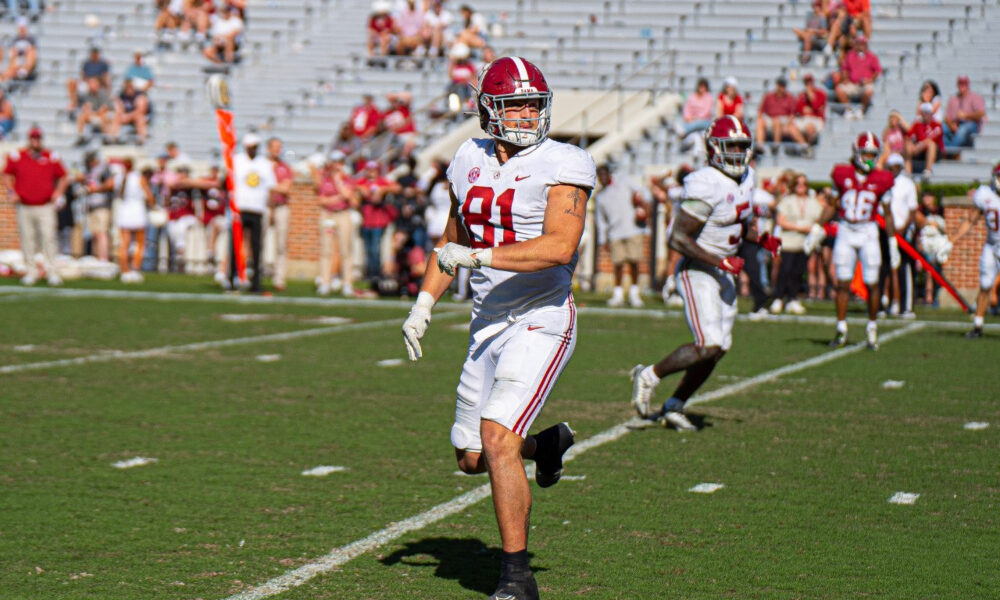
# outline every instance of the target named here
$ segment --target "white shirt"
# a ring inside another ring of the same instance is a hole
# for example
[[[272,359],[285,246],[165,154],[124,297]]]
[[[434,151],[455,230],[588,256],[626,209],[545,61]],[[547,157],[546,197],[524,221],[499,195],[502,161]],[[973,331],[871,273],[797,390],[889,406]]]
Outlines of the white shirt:
[[[598,233],[599,243],[603,244],[612,241],[626,239],[645,233],[645,228],[637,226],[635,220],[635,207],[633,203],[634,193],[644,197],[644,191],[634,180],[624,177],[613,177],[611,183],[603,188],[594,195],[595,208],[598,221]]]
[[[973,202],[976,208],[982,211],[984,218],[987,231],[987,244],[996,245],[1000,245],[1000,196],[989,185],[981,185],[976,191],[973,197]]]
[[[714,167],[706,166],[688,175],[684,180],[685,200],[681,207],[684,212],[705,224],[698,236],[696,242],[699,247],[718,257],[734,256],[742,240],[743,223],[752,220],[753,216],[752,200],[754,192],[754,171],[750,167],[741,182],[737,182]],[[697,201],[706,205],[707,217],[688,209],[688,202]]]
[[[893,217],[893,222],[897,232],[902,234],[904,227],[910,218],[911,212],[918,209],[917,191],[914,182],[905,173],[900,173],[894,180],[894,185],[891,191],[890,210]]]
[[[243,20],[236,14],[227,18],[214,17],[211,27],[211,35],[214,37],[225,37],[243,30],[244,26]]]
[[[243,152],[234,157],[234,189],[237,208],[241,211],[262,214],[266,212],[270,191],[277,183],[272,162],[265,155],[258,153],[255,159],[250,159],[247,153]]]
[[[468,232],[472,248],[495,247],[532,239],[542,235],[549,190],[553,186],[562,184],[573,185],[592,190],[596,183],[596,166],[589,153],[575,146],[547,139],[532,147],[523,150],[501,165],[495,155],[494,139],[469,139],[458,149],[448,169],[448,177],[452,191],[459,203],[459,227]],[[518,313],[544,305],[561,305],[571,290],[571,280],[578,258],[575,253],[571,263],[534,272],[520,273],[484,267],[473,271],[471,280],[474,296],[473,315],[491,318]]]

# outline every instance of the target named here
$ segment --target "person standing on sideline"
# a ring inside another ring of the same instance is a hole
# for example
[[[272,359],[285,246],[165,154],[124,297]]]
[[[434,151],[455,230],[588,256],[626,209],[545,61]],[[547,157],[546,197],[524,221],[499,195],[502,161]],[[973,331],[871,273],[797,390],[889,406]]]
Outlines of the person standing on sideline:
[[[542,487],[552,486],[561,478],[563,453],[572,445],[574,433],[564,422],[532,435],[527,433],[572,354],[576,344],[576,311],[572,293],[572,277],[578,258],[577,250],[585,221],[587,200],[597,181],[593,158],[583,149],[548,139],[552,94],[539,68],[520,57],[501,57],[484,69],[476,87],[481,127],[490,137],[468,140],[459,147],[448,170],[452,206],[445,232],[428,263],[417,300],[402,328],[410,360],[422,357],[421,341],[431,320],[431,309],[449,287],[459,266],[471,269],[474,298],[468,351],[458,386],[456,413],[450,436],[460,470],[469,474],[488,472],[502,544],[500,581],[490,600],[538,600],[538,588],[529,565],[527,548],[531,494],[522,459],[535,459],[535,481]]]
[[[145,231],[148,223],[147,210],[156,204],[150,183],[153,171],[148,167],[140,171],[133,168],[132,158],[127,158],[123,161],[125,173],[122,189],[122,200],[116,215],[116,224],[119,230],[119,264],[121,271],[121,282],[126,283],[142,283],[141,267],[144,253]],[[128,253],[133,240],[135,244],[132,260],[132,269],[129,268]]]
[[[28,146],[9,154],[3,171],[7,178],[6,185],[16,196],[19,235],[27,273],[21,279],[22,284],[28,286],[34,285],[39,277],[38,268],[35,258],[37,252],[42,251],[45,272],[49,286],[59,286],[63,282],[55,270],[56,244],[56,203],[63,195],[68,184],[68,177],[57,153],[45,149],[42,143],[42,130],[35,125],[28,133]]]
[[[262,291],[260,282],[262,269],[261,255],[264,218],[272,190],[277,184],[274,167],[269,159],[257,151],[262,140],[255,133],[248,133],[241,139],[244,151],[234,158],[234,185],[235,201],[240,215],[234,215],[234,219],[238,218],[242,222],[244,239],[249,239],[250,244],[253,269],[249,290],[254,293]],[[231,283],[236,277],[236,247],[231,235],[229,270]]]
[[[614,286],[612,295],[607,304],[613,307],[623,306],[625,301],[622,284],[624,267],[628,267],[630,279],[628,301],[631,307],[643,307],[638,283],[639,263],[643,260],[646,227],[649,211],[643,192],[639,185],[627,177],[613,177],[608,165],[600,165],[595,172],[602,187],[594,196],[598,228],[598,237],[601,245],[609,248],[613,266]]]
[[[275,251],[273,281],[274,288],[278,291],[284,291],[286,287],[287,261],[287,246],[290,218],[289,200],[294,177],[294,173],[290,166],[282,160],[282,141],[275,136],[267,140],[268,158],[273,164],[276,184],[271,192],[271,225],[275,228],[274,235]]]
[[[915,214],[919,207],[915,183],[905,170],[905,160],[900,154],[892,153],[887,158],[887,169],[894,175],[894,184],[891,192],[890,211],[896,233],[912,246],[916,237]],[[889,308],[889,315],[912,319],[916,316],[913,310],[915,261],[908,253],[902,252],[900,256],[900,262],[897,268],[888,269],[887,261],[883,261],[883,271],[888,271],[892,299]],[[888,255],[888,238],[883,249],[883,256]]]
[[[805,314],[806,310],[798,298],[805,285],[805,276],[808,259],[805,249],[805,239],[823,215],[823,206],[814,194],[810,193],[807,177],[801,173],[794,176],[791,193],[787,194],[779,201],[777,209],[777,223],[782,233],[782,246],[781,259],[775,292],[775,301],[780,303],[786,312],[795,315]]]

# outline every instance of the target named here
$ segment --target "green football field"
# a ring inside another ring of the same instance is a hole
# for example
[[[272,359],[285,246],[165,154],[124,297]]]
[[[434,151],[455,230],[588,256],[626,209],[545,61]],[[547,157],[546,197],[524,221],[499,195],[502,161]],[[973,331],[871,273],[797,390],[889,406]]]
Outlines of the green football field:
[[[484,476],[458,475],[449,440],[457,379],[466,347],[468,306],[446,304],[436,310],[419,364],[407,363],[399,328],[407,311],[405,302],[326,302],[304,294],[262,300],[216,294],[206,281],[152,278],[141,288],[88,284],[73,290],[24,292],[0,284],[0,599],[314,599],[485,598],[494,588],[499,566],[499,539]],[[579,345],[533,430],[566,419],[577,432],[577,446],[558,486],[534,491],[530,553],[543,598],[1000,598],[1000,394],[997,387],[1000,333],[992,328],[981,341],[962,339],[968,318],[953,312],[882,324],[882,350],[828,349],[830,308],[811,310],[810,319],[736,323],[734,346],[689,410],[704,418],[704,429],[691,435],[660,428],[631,430],[629,369],[654,360],[691,338],[680,312],[650,301],[648,311],[607,311],[596,296],[580,296]],[[896,493],[919,494],[911,504],[889,503]],[[156,460],[126,469],[112,465],[142,457]],[[337,467],[323,477],[302,474],[320,466]],[[712,493],[692,492],[700,484],[722,484]],[[672,390],[676,378],[657,389],[660,401]]]

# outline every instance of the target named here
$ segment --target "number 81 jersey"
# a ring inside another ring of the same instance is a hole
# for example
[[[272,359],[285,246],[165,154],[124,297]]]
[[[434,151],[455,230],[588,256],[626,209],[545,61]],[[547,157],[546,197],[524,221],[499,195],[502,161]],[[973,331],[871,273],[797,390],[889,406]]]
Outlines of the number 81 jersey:
[[[532,239],[542,235],[549,188],[562,184],[578,186],[592,191],[596,183],[595,162],[588,152],[575,146],[547,139],[536,145],[524,149],[501,165],[496,157],[494,139],[470,139],[459,147],[448,169],[448,180],[459,207],[459,226],[468,233],[471,246],[476,249],[501,246]],[[529,273],[518,273],[483,267],[474,271],[471,280],[474,298],[474,314],[488,316],[516,312],[554,302],[562,303],[571,289],[571,278],[578,259],[575,254],[571,263]]]

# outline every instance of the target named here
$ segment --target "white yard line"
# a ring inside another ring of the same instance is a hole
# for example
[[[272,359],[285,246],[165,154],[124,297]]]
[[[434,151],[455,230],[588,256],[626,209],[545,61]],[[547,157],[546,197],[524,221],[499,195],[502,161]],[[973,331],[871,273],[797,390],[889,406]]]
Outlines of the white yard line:
[[[75,358],[2,366],[0,370],[0,375],[58,367],[83,365],[93,363],[155,357],[175,353],[188,352],[266,342],[279,342],[349,331],[358,331],[402,324],[403,319],[382,320],[278,333],[166,346],[134,351],[116,351]],[[451,315],[440,315],[444,317]]]
[[[280,594],[292,588],[297,587],[318,576],[334,570],[355,558],[399,538],[407,533],[421,529],[452,515],[456,514],[490,496],[490,484],[484,484],[426,511],[390,525],[365,537],[339,548],[302,566],[243,592],[229,596],[224,600],[258,600]],[[726,397],[788,374],[804,370],[864,350],[864,344],[838,349],[815,357],[766,372],[741,382],[729,385],[691,399],[688,404],[704,403]],[[578,443],[571,447],[564,457],[564,461],[572,460],[587,451],[619,439],[632,430],[628,427],[639,419],[632,419],[627,422],[619,424]],[[923,329],[924,323],[911,323],[905,327],[882,336],[881,341],[886,342]]]

